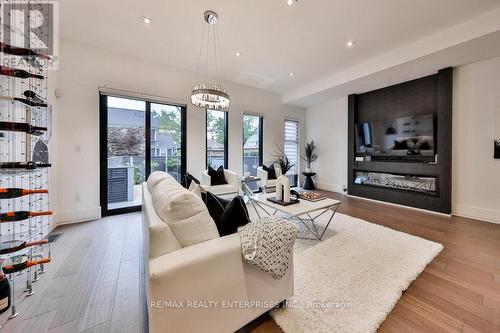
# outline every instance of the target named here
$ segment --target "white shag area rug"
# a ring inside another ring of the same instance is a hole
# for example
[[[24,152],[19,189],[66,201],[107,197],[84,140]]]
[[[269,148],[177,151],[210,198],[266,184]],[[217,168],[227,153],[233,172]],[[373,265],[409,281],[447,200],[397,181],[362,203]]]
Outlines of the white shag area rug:
[[[295,295],[289,301],[285,308],[273,310],[270,314],[285,333],[299,332],[375,332],[391,311],[401,296],[408,287],[443,248],[441,244],[404,233],[359,219],[338,213],[334,217],[322,241],[297,240],[294,251]],[[321,216],[320,224],[325,222],[326,216]]]

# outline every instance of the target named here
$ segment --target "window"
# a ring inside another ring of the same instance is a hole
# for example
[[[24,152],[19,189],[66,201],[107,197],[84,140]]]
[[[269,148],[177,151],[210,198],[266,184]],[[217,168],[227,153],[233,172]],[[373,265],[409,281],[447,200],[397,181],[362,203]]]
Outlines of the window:
[[[216,170],[220,165],[227,169],[228,161],[228,157],[227,153],[228,149],[228,144],[227,140],[228,136],[227,112],[224,111],[208,110],[206,112],[206,161],[207,167],[210,166]]]
[[[251,115],[243,115],[243,176],[248,175],[257,176],[257,169],[263,162],[262,152],[263,138],[263,117]],[[258,189],[257,182],[251,182],[249,185],[251,189],[255,191]]]
[[[299,170],[300,170],[299,165],[300,160],[299,157],[300,148],[299,141],[299,122],[292,120],[285,120],[284,141],[284,147],[285,153],[293,167],[289,170],[288,174],[291,181],[291,185],[297,186],[297,181]]]

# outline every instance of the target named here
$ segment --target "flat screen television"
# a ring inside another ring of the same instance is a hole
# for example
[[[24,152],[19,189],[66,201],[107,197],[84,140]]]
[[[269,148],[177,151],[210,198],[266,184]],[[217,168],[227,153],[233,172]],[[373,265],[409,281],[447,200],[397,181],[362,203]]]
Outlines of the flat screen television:
[[[434,162],[436,153],[435,144],[435,127],[436,121],[433,114],[425,114],[389,119],[383,119],[356,124],[356,157],[364,157],[364,160],[377,161],[429,162]]]

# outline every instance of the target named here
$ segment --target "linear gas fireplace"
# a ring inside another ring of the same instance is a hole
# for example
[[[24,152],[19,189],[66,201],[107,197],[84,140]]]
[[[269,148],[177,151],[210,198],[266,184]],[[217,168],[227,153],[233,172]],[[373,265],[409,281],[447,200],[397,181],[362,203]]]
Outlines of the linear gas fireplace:
[[[361,185],[374,186],[399,190],[417,192],[432,195],[437,195],[437,177],[421,177],[413,175],[400,175],[388,173],[373,172],[355,171],[354,183]]]

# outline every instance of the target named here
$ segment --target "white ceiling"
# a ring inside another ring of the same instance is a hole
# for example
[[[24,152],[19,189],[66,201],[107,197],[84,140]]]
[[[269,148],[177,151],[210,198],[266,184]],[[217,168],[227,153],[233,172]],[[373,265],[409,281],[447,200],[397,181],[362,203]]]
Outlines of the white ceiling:
[[[60,26],[61,36],[136,57],[185,69],[196,71],[198,66],[199,50],[204,24],[201,14],[208,9],[216,10],[220,18],[218,27],[222,54],[222,70],[213,76],[284,94],[296,91],[316,81],[400,48],[492,10],[500,5],[500,0],[302,0],[294,7],[285,6],[284,0],[152,0],[147,1],[127,0],[65,0],[60,2]],[[357,46],[350,49],[345,46],[346,40],[356,40]],[[153,19],[149,26],[141,22],[142,14]],[[242,53],[241,57],[234,56],[237,51]],[[289,77],[289,72],[296,72],[294,77]]]

